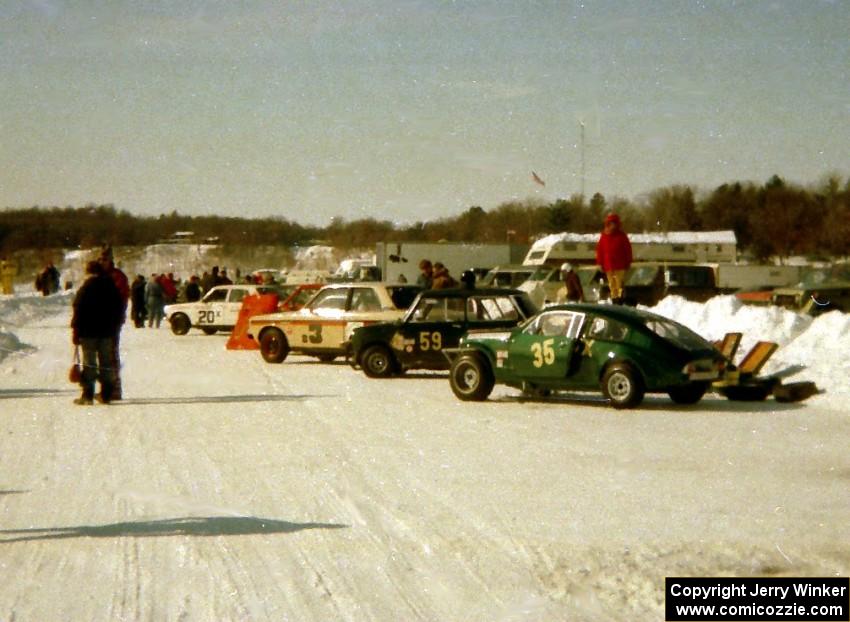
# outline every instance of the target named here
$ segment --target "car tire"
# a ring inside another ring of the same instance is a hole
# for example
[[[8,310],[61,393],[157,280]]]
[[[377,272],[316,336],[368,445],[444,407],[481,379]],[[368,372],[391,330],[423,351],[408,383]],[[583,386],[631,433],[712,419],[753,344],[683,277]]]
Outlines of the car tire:
[[[207,335],[212,335],[216,333],[218,329],[207,327],[202,327],[201,330]]]
[[[688,384],[672,388],[668,391],[668,395],[674,403],[686,405],[691,404],[695,404],[700,401],[708,389],[709,384],[704,382],[693,382]]]
[[[183,313],[177,313],[170,318],[170,326],[173,334],[182,336],[187,334],[192,326],[189,317]]]
[[[484,401],[491,393],[495,383],[494,375],[489,364],[482,356],[475,354],[464,354],[454,360],[451,366],[449,376],[451,389],[459,399],[466,401]]]
[[[601,384],[603,394],[611,406],[617,409],[624,409],[637,407],[643,400],[645,391],[643,381],[639,373],[634,367],[626,363],[615,363],[608,367],[603,376]]]
[[[360,358],[360,364],[365,374],[371,378],[386,378],[392,376],[395,372],[396,364],[392,354],[385,346],[379,345],[374,345],[369,347],[365,350]]]
[[[260,348],[261,354],[264,360],[269,363],[282,363],[286,358],[289,352],[289,346],[286,338],[282,331],[276,328],[268,328],[261,333],[260,338]]]

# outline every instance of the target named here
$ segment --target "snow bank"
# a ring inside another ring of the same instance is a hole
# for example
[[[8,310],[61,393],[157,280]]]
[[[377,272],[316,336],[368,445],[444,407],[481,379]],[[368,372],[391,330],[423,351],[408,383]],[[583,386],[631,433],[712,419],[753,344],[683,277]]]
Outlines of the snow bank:
[[[794,379],[815,380],[819,387],[831,393],[850,393],[850,362],[846,356],[850,342],[850,315],[835,311],[813,318],[772,306],[765,307],[746,305],[733,296],[718,296],[703,304],[688,301],[678,296],[669,296],[649,310],[680,322],[709,340],[720,340],[726,332],[743,332],[738,357],[743,356],[758,340],[777,342],[780,347],[765,367],[764,372],[771,373],[787,367],[801,365],[806,367]]]

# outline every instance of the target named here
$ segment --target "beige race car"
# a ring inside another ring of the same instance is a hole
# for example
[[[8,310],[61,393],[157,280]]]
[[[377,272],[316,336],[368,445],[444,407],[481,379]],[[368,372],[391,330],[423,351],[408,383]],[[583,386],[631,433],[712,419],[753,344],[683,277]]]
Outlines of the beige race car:
[[[270,363],[282,363],[291,352],[317,357],[323,361],[331,361],[345,353],[347,343],[354,329],[375,322],[390,321],[401,318],[421,289],[416,285],[381,283],[337,283],[326,285],[300,310],[293,312],[283,312],[261,315],[250,318],[247,335],[258,342],[263,359]]]

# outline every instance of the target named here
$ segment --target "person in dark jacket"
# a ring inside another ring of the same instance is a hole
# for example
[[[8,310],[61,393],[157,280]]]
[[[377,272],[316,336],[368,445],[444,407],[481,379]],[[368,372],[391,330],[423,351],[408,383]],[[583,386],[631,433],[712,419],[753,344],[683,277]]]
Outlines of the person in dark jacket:
[[[112,400],[117,371],[114,367],[114,340],[124,319],[125,305],[120,293],[113,280],[104,270],[100,262],[92,261],[87,266],[88,278],[78,291],[73,302],[73,314],[71,323],[73,344],[81,346],[83,370],[81,379],[82,395],[73,402],[83,405],[93,403],[96,380],[100,382],[100,401],[108,403]]]
[[[583,289],[581,282],[571,263],[566,262],[561,265],[560,271],[564,286],[558,291],[556,299],[558,303],[569,302],[580,302],[584,300]]]
[[[125,273],[116,266],[114,262],[112,248],[109,246],[105,246],[99,258],[99,262],[105,274],[112,279],[119,292],[123,305],[120,323],[114,335],[113,346],[113,359],[111,367],[114,371],[114,377],[113,392],[110,399],[113,401],[122,399],[122,386],[120,372],[121,368],[120,355],[120,334],[124,324],[130,295],[130,288],[129,281]]]
[[[433,279],[431,285],[431,289],[445,289],[457,287],[457,282],[449,273],[448,269],[440,262],[435,262],[433,265]]]
[[[185,298],[186,302],[195,302],[200,300],[202,294],[198,275],[192,275],[185,287]]]
[[[159,328],[164,314],[164,298],[163,289],[160,283],[161,275],[152,274],[146,286],[145,293],[145,300],[148,319],[148,327],[154,327]]]
[[[131,290],[131,315],[135,328],[143,328],[146,316],[145,293],[146,281],[143,275],[139,274],[132,283]]]
[[[433,267],[432,262],[428,259],[423,259],[419,262],[418,266],[420,270],[420,274],[417,279],[416,284],[425,289],[431,289],[433,280]]]

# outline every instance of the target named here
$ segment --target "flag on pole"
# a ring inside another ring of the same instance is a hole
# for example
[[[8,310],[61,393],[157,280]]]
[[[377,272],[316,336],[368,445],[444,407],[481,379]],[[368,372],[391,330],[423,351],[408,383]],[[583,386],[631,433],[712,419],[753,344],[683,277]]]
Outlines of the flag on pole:
[[[545,183],[533,170],[532,173],[532,177],[533,181],[540,185],[545,187]]]

